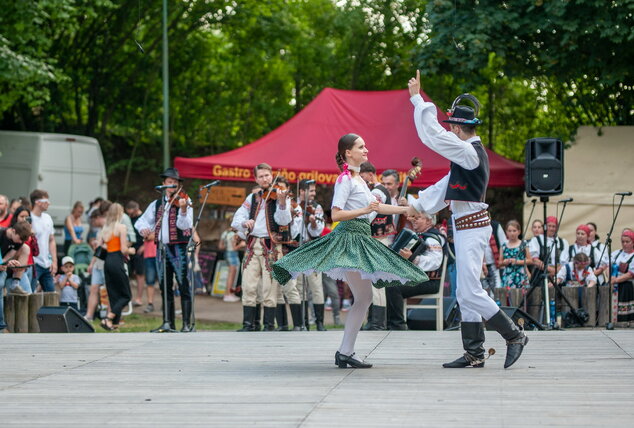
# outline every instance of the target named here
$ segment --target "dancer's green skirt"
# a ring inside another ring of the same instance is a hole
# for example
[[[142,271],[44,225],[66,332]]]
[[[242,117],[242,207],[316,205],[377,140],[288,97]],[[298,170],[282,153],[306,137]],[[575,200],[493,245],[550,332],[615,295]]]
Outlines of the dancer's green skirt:
[[[415,265],[388,248],[378,240],[371,237],[370,223],[363,219],[353,219],[340,222],[332,232],[325,236],[309,242],[285,256],[272,265],[274,278],[282,285],[302,274],[309,274],[315,272],[323,272],[332,278],[347,281],[345,274],[350,271],[360,272],[362,278],[370,280],[377,289],[389,286],[404,285],[413,286],[428,280],[427,275]]]

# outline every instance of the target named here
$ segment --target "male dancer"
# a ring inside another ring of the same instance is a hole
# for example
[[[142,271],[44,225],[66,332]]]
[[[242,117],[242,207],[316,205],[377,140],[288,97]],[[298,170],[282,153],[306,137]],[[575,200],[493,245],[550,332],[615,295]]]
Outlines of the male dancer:
[[[238,331],[254,331],[258,282],[262,279],[262,293],[264,308],[264,329],[271,331],[275,330],[275,317],[277,301],[277,289],[274,285],[271,274],[271,266],[277,257],[276,244],[289,239],[291,218],[290,205],[285,191],[278,191],[275,199],[270,197],[270,188],[273,182],[272,167],[264,162],[254,168],[255,181],[263,189],[259,192],[248,196],[235,214],[231,226],[238,231],[239,235],[247,239],[247,247],[243,264],[242,302],[243,306],[243,328]]]
[[[452,362],[443,364],[447,368],[484,367],[484,329],[483,320],[505,338],[507,343],[507,352],[504,368],[510,367],[520,356],[529,339],[496,304],[483,289],[480,280],[484,251],[492,232],[485,196],[489,175],[489,161],[485,150],[475,131],[481,121],[476,118],[477,111],[467,106],[457,105],[461,99],[468,98],[477,109],[479,104],[475,98],[467,94],[460,96],[454,101],[448,121],[451,132],[445,130],[438,122],[436,109],[433,103],[425,102],[420,95],[420,71],[408,83],[410,100],[414,106],[414,122],[421,141],[431,149],[451,161],[449,174],[433,185],[419,193],[419,199],[412,203],[418,211],[436,213],[449,204],[452,212],[457,273],[457,296],[462,316],[461,331],[465,354]]]
[[[320,237],[325,225],[323,207],[315,200],[316,194],[316,185],[313,180],[304,179],[299,182],[299,195],[297,200],[298,206],[302,211],[302,215],[297,216],[294,221],[294,229],[297,233],[302,235],[302,242],[306,242]],[[305,318],[304,321],[306,329],[309,330],[308,313],[308,292],[305,290],[306,284],[312,295],[312,301],[315,313],[315,324],[318,331],[326,331],[324,324],[324,294],[322,278],[322,274],[318,272],[314,272],[309,275],[300,275],[297,279],[297,289],[302,299],[307,299],[303,302],[305,309],[304,314]],[[308,212],[303,212],[305,202]]]
[[[174,195],[182,185],[182,181],[176,168],[167,168],[160,176],[163,180],[163,186],[175,186],[165,189],[165,198],[152,201],[143,214],[135,223],[134,227],[145,238],[154,232],[156,242],[164,243],[166,260],[163,260],[163,254],[157,253],[159,270],[158,274],[162,293],[167,293],[164,300],[167,304],[163,306],[164,318],[168,320],[171,329],[175,331],[175,313],[173,283],[173,278],[175,274],[180,292],[183,324],[181,332],[189,332],[193,330],[190,322],[192,309],[191,292],[187,272],[187,259],[186,248],[192,233],[193,221],[193,211],[190,198],[179,198],[177,203],[173,203],[165,210],[166,204],[173,200]],[[161,332],[165,331],[162,326],[151,332]],[[165,276],[162,269],[166,269]],[[166,277],[166,283],[162,283]]]

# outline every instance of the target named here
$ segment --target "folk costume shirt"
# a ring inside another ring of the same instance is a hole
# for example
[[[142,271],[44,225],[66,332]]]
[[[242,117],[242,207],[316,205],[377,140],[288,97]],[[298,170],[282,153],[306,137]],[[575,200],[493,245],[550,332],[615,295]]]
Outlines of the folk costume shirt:
[[[438,121],[436,108],[434,104],[423,100],[419,93],[409,98],[414,106],[414,120],[418,135],[422,142],[428,147],[445,158],[467,170],[472,170],[478,167],[480,162],[478,155],[471,143],[481,139],[477,136],[464,141],[442,127]],[[419,198],[414,201],[414,206],[417,210],[435,214],[450,204],[450,209],[455,216],[462,216],[488,209],[488,204],[481,202],[459,201],[447,201],[445,197],[448,186],[450,174],[447,174],[443,179],[419,193]]]
[[[422,270],[426,272],[432,272],[438,270],[441,266],[443,259],[443,252],[442,245],[435,239],[431,237],[426,237],[425,242],[427,245],[427,250],[423,254],[416,257],[413,262]],[[444,241],[443,237],[439,235],[442,241]]]
[[[568,243],[564,238],[558,237],[557,247],[553,248],[554,244],[554,237],[546,237],[547,246],[544,250],[547,255],[550,251],[550,257],[548,263],[551,267],[557,264],[563,265],[569,261],[568,252]],[[541,254],[540,252],[543,246],[544,239],[544,235],[537,235],[529,243],[529,251],[532,258],[540,258]],[[556,259],[556,254],[559,253],[559,260]]]
[[[345,210],[352,210],[366,208],[372,202],[377,199],[371,192],[366,183],[358,176],[353,178],[350,172],[340,175],[335,184],[334,193],[332,203],[332,208],[336,207]],[[377,212],[373,212],[359,216],[356,218],[367,219],[370,223],[376,216]]]
[[[244,239],[249,234],[247,229],[243,225],[249,218],[252,203],[260,203],[256,199],[255,195],[251,193],[245,200],[234,216],[231,226],[238,231],[239,236]],[[270,238],[266,222],[266,210],[263,203],[257,211],[254,227],[249,236],[260,238]],[[279,202],[273,218],[278,225],[285,226],[290,224],[292,220],[290,208],[290,201],[288,198],[284,209],[280,209]]]
[[[315,211],[316,225],[315,229],[310,222],[306,221],[306,224],[304,228],[304,218],[303,213],[304,201],[297,200],[297,208],[295,208],[293,223],[291,226],[291,234],[293,238],[303,233],[303,242],[320,237],[324,229],[325,224],[324,219],[324,211],[320,204],[316,204]]]
[[[155,199],[148,207],[143,214],[137,221],[134,226],[139,231],[146,229],[154,230],[156,223],[155,212],[156,214],[156,204],[160,202]],[[176,227],[184,231],[193,228],[193,209],[191,206],[187,206],[186,214],[182,214],[180,207],[177,211]],[[169,216],[167,210],[162,218],[160,237],[158,237],[162,243],[169,244]],[[165,199],[164,203],[168,201],[170,199]]]

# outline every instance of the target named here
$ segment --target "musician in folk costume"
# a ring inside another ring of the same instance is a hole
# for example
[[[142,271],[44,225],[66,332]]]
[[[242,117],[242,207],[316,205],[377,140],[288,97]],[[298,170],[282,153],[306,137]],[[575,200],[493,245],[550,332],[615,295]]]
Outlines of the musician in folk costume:
[[[313,180],[304,179],[299,182],[299,194],[297,200],[297,207],[300,211],[300,215],[296,216],[294,220],[294,236],[299,242],[299,235],[302,234],[302,242],[305,243],[320,237],[324,229],[325,224],[324,217],[324,211],[321,205],[315,200],[316,194],[316,185]],[[312,296],[312,302],[315,314],[315,326],[318,331],[325,331],[324,320],[324,294],[322,276],[321,272],[314,272],[310,274],[297,276],[296,285],[300,296],[307,299],[309,290]],[[308,303],[306,299],[304,302],[305,308],[305,326],[307,330],[309,329],[308,314]],[[303,212],[306,203],[307,213]]]
[[[163,180],[163,186],[173,186],[165,190],[164,199],[158,199],[150,203],[146,210],[134,225],[135,229],[145,238],[154,233],[155,241],[165,244],[165,261],[163,254],[157,253],[157,260],[158,274],[162,293],[166,293],[165,300],[166,304],[163,310],[171,328],[175,330],[175,313],[173,283],[173,279],[175,275],[179,287],[181,302],[183,324],[181,332],[189,332],[192,328],[191,323],[192,303],[190,286],[187,273],[187,245],[192,234],[193,220],[193,210],[190,199],[185,195],[179,197],[178,195],[182,189],[182,181],[176,168],[167,168],[160,176]],[[166,269],[165,276],[162,269]],[[166,277],[166,284],[162,283]]]
[[[255,181],[262,188],[259,192],[248,195],[244,202],[235,214],[231,226],[248,242],[243,263],[242,288],[243,320],[243,327],[240,331],[254,331],[256,316],[256,306],[258,281],[262,280],[262,294],[264,309],[264,329],[270,331],[275,330],[275,318],[277,302],[277,288],[273,282],[271,274],[271,265],[277,260],[278,254],[277,244],[290,241],[290,224],[292,220],[290,208],[290,200],[285,190],[273,192],[272,184],[274,179],[271,166],[265,163],[261,163],[254,168]]]

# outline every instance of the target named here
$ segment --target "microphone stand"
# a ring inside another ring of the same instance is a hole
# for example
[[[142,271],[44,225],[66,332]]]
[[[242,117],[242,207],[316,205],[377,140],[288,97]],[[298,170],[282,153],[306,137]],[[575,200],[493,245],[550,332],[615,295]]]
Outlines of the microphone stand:
[[[159,247],[159,253],[161,256],[161,260],[163,264],[162,271],[162,275],[163,279],[162,283],[163,309],[163,324],[156,329],[150,331],[152,332],[161,333],[172,333],[177,332],[171,326],[168,318],[169,318],[167,303],[167,250],[162,238],[163,232],[162,222],[165,214],[169,209],[171,205],[171,200],[166,200],[166,189],[163,189],[161,193],[162,196],[161,203],[165,203],[161,217],[157,223],[160,230],[158,239]]]
[[[612,276],[612,261],[611,257],[612,251],[611,247],[612,241],[611,237],[625,196],[625,194],[620,194],[621,198],[616,212],[613,218],[611,226],[606,238],[603,250],[599,259],[600,263],[607,248],[608,252],[608,282],[609,292],[608,294],[611,298],[608,305],[609,307],[609,312],[608,321],[606,325],[607,330],[614,330],[614,324],[618,318],[618,284],[611,284]],[[615,302],[616,301],[617,313],[613,313]],[[613,200],[613,210],[614,208],[614,198]]]
[[[208,187],[203,202],[200,208],[195,222],[192,228],[192,232],[186,248],[189,283],[191,306],[190,324],[191,332],[196,332],[195,304],[194,268],[195,260],[195,250],[197,246],[201,244],[194,241],[194,237],[207,201],[211,188],[212,187]]]
[[[550,313],[550,302],[548,286],[548,266],[551,256],[553,248],[558,245],[558,227],[553,238],[553,243],[549,249],[547,244],[548,240],[546,227],[543,235],[544,245],[547,249],[544,253],[544,258],[540,259],[543,264],[543,269],[541,272],[542,278],[536,275],[531,282],[531,288],[520,303],[519,306],[523,305],[524,301],[528,299],[532,293],[537,287],[538,279],[543,280],[544,302],[543,300],[544,319],[546,327],[550,328],[551,324]],[[583,326],[583,321],[579,316],[568,299],[563,293],[560,286],[555,279],[553,286],[555,290],[562,298],[571,309],[571,312]],[[546,226],[547,210],[547,204],[550,198],[542,196],[540,200],[543,204],[544,226]],[[559,257],[558,251],[555,251],[555,277],[556,279]],[[558,224],[561,224],[567,201],[564,201],[564,206],[558,220]],[[539,241],[539,236],[535,238]]]
[[[529,225],[532,219],[532,217],[536,204],[536,199],[532,199],[531,201],[532,205],[531,211],[527,220],[524,226],[524,229],[522,233],[522,239],[526,241],[525,237],[528,229],[528,225]]]
[[[302,294],[301,298],[302,302],[301,307],[301,326],[300,331],[308,331],[307,321],[306,317],[307,303],[307,293],[308,281],[306,275],[302,273],[301,275],[302,279]],[[307,228],[305,220],[305,216],[307,212],[307,203],[308,201],[306,195],[308,190],[305,190],[302,217],[302,227],[300,235],[299,243],[299,247],[303,246],[304,240],[304,234],[307,233]]]

